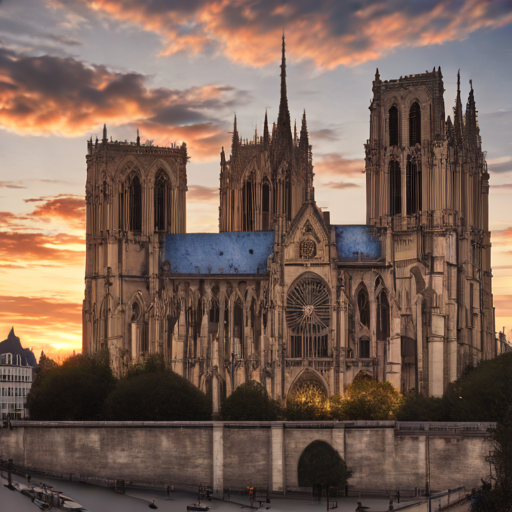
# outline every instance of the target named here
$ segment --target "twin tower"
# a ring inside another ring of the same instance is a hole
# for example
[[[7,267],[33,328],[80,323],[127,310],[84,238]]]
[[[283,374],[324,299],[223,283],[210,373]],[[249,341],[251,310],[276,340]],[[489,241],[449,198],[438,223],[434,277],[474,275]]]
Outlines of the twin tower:
[[[86,199],[87,213],[85,297],[83,308],[83,351],[92,352],[108,347],[114,369],[121,374],[130,363],[146,353],[161,353],[169,367],[210,395],[216,413],[223,398],[247,380],[259,382],[276,399],[284,400],[305,385],[316,385],[326,394],[340,393],[362,371],[405,391],[411,389],[437,396],[471,364],[496,355],[491,279],[488,210],[489,176],[481,144],[472,87],[464,113],[458,88],[453,120],[445,117],[441,69],[384,82],[375,74],[370,121],[370,137],[366,144],[367,225],[334,225],[314,201],[312,152],[304,112],[300,133],[292,130],[287,98],[285,48],[283,39],[279,115],[270,130],[266,113],[263,134],[250,140],[240,138],[235,117],[230,158],[221,151],[219,234],[186,234],[187,145],[167,147],[109,140],[105,128],[102,141],[88,142]]]

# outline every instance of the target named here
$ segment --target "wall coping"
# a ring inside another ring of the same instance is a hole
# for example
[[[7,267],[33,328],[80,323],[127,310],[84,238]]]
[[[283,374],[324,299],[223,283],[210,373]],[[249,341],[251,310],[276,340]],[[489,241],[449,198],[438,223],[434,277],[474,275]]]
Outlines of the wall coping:
[[[409,422],[387,421],[263,421],[259,422],[251,421],[123,421],[28,421],[14,420],[10,422],[12,427],[35,428],[175,428],[186,429],[209,428],[232,428],[236,429],[255,428],[314,429],[393,429],[402,433],[435,432],[488,432],[488,430],[496,427],[496,423],[490,422]]]

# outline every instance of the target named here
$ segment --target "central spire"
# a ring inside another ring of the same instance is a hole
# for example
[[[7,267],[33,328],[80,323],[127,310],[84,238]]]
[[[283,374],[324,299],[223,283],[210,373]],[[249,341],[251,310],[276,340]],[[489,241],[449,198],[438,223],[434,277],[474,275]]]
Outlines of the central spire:
[[[281,75],[281,81],[280,102],[278,118],[278,128],[282,128],[287,130],[290,134],[290,140],[291,138],[291,133],[290,116],[289,112],[287,96],[286,75],[286,68],[285,45],[285,36],[283,31],[282,42],[282,50]]]
[[[290,116],[287,97],[286,78],[285,36],[283,32],[282,41],[282,51],[281,74],[281,90],[279,110],[277,124],[277,134],[275,148],[276,162],[278,165],[285,159],[290,158],[292,149],[292,136]]]

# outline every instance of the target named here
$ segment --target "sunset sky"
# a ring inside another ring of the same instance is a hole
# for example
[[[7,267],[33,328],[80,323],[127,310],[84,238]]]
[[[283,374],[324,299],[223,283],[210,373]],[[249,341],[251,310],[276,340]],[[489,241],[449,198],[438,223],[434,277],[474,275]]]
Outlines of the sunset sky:
[[[291,118],[299,121],[306,108],[314,159],[317,204],[331,211],[331,221],[336,224],[365,223],[364,147],[369,131],[369,106],[376,66],[384,80],[441,67],[444,76],[446,113],[451,115],[455,97],[457,69],[461,70],[463,105],[473,82],[483,145],[491,173],[490,220],[492,235],[493,288],[497,330],[505,329],[511,339],[512,311],[512,1],[444,0],[433,1],[295,0],[287,2],[265,0],[0,0],[0,341],[6,338],[12,325],[24,345],[57,357],[81,349],[81,307],[84,289],[84,206],[86,138],[100,136],[104,122],[114,140],[134,140],[139,127],[142,142],[149,139],[160,145],[186,141],[191,159],[188,168],[188,232],[218,231],[218,188],[220,147],[229,145],[233,116],[236,111],[241,137],[251,139],[256,128],[261,135],[266,107],[271,121],[277,118],[279,95],[279,70],[282,31],[286,32],[288,91]]]

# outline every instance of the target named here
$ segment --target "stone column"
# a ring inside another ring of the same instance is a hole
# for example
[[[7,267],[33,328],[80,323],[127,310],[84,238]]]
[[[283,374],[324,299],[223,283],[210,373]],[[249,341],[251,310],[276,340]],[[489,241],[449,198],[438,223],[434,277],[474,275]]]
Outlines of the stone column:
[[[223,468],[224,464],[223,451],[223,430],[224,426],[222,422],[214,422],[213,425],[213,492],[216,494],[223,494],[224,486],[224,481]]]

